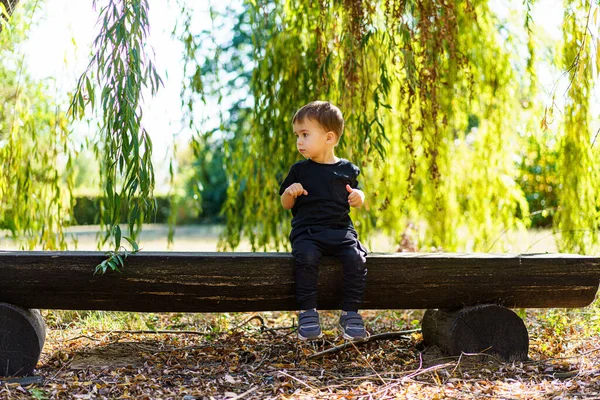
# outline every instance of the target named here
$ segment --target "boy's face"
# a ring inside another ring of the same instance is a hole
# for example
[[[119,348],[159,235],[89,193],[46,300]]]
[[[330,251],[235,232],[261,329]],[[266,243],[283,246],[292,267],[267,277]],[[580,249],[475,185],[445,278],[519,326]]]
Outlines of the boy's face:
[[[306,118],[301,121],[296,121],[293,125],[294,129],[294,133],[297,139],[297,149],[304,157],[309,158],[316,156],[326,150],[328,146],[335,146],[337,139],[335,134],[331,131],[327,131],[316,121]]]

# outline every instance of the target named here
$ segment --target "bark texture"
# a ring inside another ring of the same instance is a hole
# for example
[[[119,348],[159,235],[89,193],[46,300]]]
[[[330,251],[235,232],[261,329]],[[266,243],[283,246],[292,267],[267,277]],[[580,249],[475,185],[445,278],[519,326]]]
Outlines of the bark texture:
[[[528,333],[522,319],[511,310],[504,307],[492,304],[466,307],[458,310],[427,310],[422,320],[422,332],[425,345],[435,345],[448,354],[457,356],[463,353],[482,353],[495,355],[507,361],[520,361],[528,359],[528,346],[529,342]]]

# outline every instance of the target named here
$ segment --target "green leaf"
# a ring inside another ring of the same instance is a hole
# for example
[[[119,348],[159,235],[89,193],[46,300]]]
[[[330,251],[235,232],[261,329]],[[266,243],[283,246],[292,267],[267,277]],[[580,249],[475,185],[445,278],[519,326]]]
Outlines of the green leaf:
[[[114,272],[119,270],[117,262],[113,256],[111,256],[112,257],[108,260],[108,264]]]
[[[120,265],[123,267],[125,266],[124,264],[124,260],[122,256],[118,254],[116,254],[116,258]]]
[[[129,237],[125,236],[126,237],[122,237],[129,242],[133,249],[133,252],[138,252],[139,250],[138,244],[133,240]]]
[[[120,246],[121,238],[121,230],[119,225],[115,225],[114,229],[115,245],[115,246],[117,250]]]
[[[89,77],[86,76],[85,81],[86,79],[86,85],[87,91],[89,98],[90,103],[93,109],[94,103],[94,91],[90,81]]]

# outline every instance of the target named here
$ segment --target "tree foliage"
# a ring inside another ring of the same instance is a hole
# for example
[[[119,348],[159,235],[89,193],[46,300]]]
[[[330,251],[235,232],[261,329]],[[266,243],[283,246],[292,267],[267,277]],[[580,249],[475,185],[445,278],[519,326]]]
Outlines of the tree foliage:
[[[454,227],[467,225],[472,231],[473,247],[479,249],[489,243],[492,233],[521,222],[514,216],[517,208],[527,209],[527,205],[515,182],[509,149],[498,151],[502,146],[515,143],[506,138],[504,114],[519,106],[509,93],[514,87],[507,52],[500,45],[493,17],[484,1],[469,6],[434,2],[329,3],[279,2],[248,5],[249,25],[255,67],[249,87],[254,103],[248,127],[230,141],[227,163],[230,181],[226,211],[228,225],[223,247],[236,247],[241,233],[248,235],[255,248],[284,247],[289,215],[279,207],[278,184],[291,164],[298,159],[291,130],[291,118],[298,107],[314,99],[327,99],[339,105],[345,113],[347,128],[338,152],[363,168],[363,185],[369,197],[368,207],[355,215],[359,231],[367,233],[375,228],[399,237],[408,220],[426,220],[429,229],[422,236],[428,244],[454,250],[459,245]],[[468,121],[474,117],[481,121],[474,143],[466,144]]]
[[[552,179],[553,197],[553,224],[562,251],[589,253],[597,251],[600,202],[596,169],[598,150],[592,143],[590,102],[600,64],[598,53],[598,5],[586,0],[565,0],[562,55],[551,62],[563,70],[568,81],[565,105],[554,105],[556,90],[552,95],[552,105],[544,112],[540,102],[538,70],[542,51],[532,13],[534,0],[523,1],[521,19],[507,22],[495,14],[490,0],[448,1],[382,0],[352,1],[267,0],[243,2],[233,22],[233,37],[226,43],[218,43],[214,31],[225,18],[212,11],[213,28],[195,32],[193,7],[180,1],[182,20],[174,32],[184,43],[184,81],[181,88],[183,118],[194,133],[193,149],[198,157],[221,143],[228,191],[222,211],[227,225],[219,247],[234,250],[246,235],[255,249],[286,249],[290,214],[281,208],[277,190],[290,165],[298,160],[290,118],[299,107],[315,99],[330,100],[343,110],[347,127],[336,154],[354,161],[362,169],[361,184],[368,198],[364,209],[352,210],[358,231],[367,239],[379,230],[399,241],[405,228],[413,222],[419,229],[421,249],[496,251],[509,249],[504,232],[529,226],[532,216],[546,211],[526,199],[521,171],[530,167],[526,159],[531,151],[557,155]],[[150,159],[152,146],[142,121],[141,104],[144,87],[155,93],[161,82],[144,44],[149,29],[146,0],[105,0],[99,8],[100,28],[89,66],[79,81],[70,107],[75,120],[91,109],[102,114],[102,127],[93,144],[100,163],[105,200],[101,213],[105,242],[112,236],[115,247],[120,248],[120,203],[128,203],[129,232],[134,238],[153,207],[154,173]],[[208,127],[196,112],[213,100],[225,108],[218,127]],[[200,163],[197,176],[204,176],[214,163]],[[26,164],[14,166],[16,176],[28,176]],[[66,146],[67,138],[54,133],[53,140]],[[18,209],[19,219],[28,212]],[[556,148],[544,148],[554,141]]]
[[[229,186],[225,209],[228,226],[220,244],[223,249],[236,247],[242,235],[248,235],[255,250],[286,247],[285,233],[289,230],[289,213],[280,208],[277,188],[290,165],[299,159],[291,132],[291,117],[300,106],[315,99],[327,99],[340,106],[348,124],[337,153],[356,162],[363,170],[362,181],[368,200],[364,210],[353,211],[357,227],[364,236],[378,229],[400,240],[403,230],[413,221],[420,225],[421,243],[436,249],[490,251],[508,249],[504,232],[529,226],[531,217],[552,208],[531,210],[519,182],[520,164],[513,159],[517,156],[527,157],[527,137],[545,135],[538,127],[541,116],[537,89],[535,21],[530,17],[534,1],[526,1],[522,25],[526,34],[526,63],[510,28],[493,13],[487,1],[452,2],[432,1],[387,1],[343,2],[279,1],[248,2],[239,16],[238,36],[251,38],[248,56],[255,65],[247,86],[252,102],[246,124],[237,124],[226,145]],[[593,152],[589,145],[589,96],[596,78],[591,73],[589,22],[594,8],[589,2],[566,1],[564,57],[571,76],[569,95],[572,105],[565,106],[564,137],[557,148],[543,150],[561,154],[561,163],[557,169],[559,184],[555,229],[562,238],[561,250],[590,253],[597,243],[598,209]],[[239,42],[218,48],[219,54],[240,51]],[[582,11],[588,14],[588,24],[582,24]],[[212,93],[218,93],[224,86],[215,86]]]
[[[590,253],[598,242],[598,232],[600,225],[600,190],[598,190],[598,173],[597,168],[598,152],[591,147],[590,112],[590,101],[594,83],[592,60],[596,59],[596,66],[600,66],[598,42],[593,43],[591,26],[597,26],[598,6],[594,8],[589,0],[566,1],[563,27],[564,47],[563,54],[564,66],[569,78],[566,103],[564,111],[564,127],[560,136],[560,151],[558,160],[559,178],[559,210],[554,228],[560,233],[559,250],[578,253]],[[592,48],[598,52],[592,57]]]
[[[94,144],[94,151],[100,162],[100,176],[105,195],[100,210],[100,221],[105,233],[102,243],[111,238],[116,250],[120,249],[121,231],[119,225],[121,218],[121,202],[128,203],[129,241],[135,240],[140,231],[144,220],[149,220],[156,207],[153,192],[155,182],[152,161],[152,141],[142,122],[142,97],[144,88],[148,86],[153,96],[162,83],[149,55],[145,44],[149,29],[148,14],[148,2],[144,0],[109,0],[100,9],[101,30],[94,42],[93,56],[87,69],[78,81],[70,108],[73,118],[80,118],[84,115],[87,104],[93,110],[96,103],[96,87],[100,93],[98,106],[102,116],[102,125]],[[122,260],[109,260],[110,267],[117,269]]]
[[[44,249],[66,249],[68,244],[64,229],[72,223],[73,195],[72,164],[73,150],[70,146],[68,119],[55,103],[55,98],[49,95],[46,84],[34,79],[28,74],[20,45],[25,41],[36,9],[44,5],[39,2],[26,2],[10,17],[3,2],[0,7],[3,11],[0,21],[3,27],[0,37],[0,130],[0,161],[2,168],[0,175],[0,228],[9,230],[12,236],[19,240],[21,247],[29,249],[40,246]],[[8,2],[11,6],[17,2]]]

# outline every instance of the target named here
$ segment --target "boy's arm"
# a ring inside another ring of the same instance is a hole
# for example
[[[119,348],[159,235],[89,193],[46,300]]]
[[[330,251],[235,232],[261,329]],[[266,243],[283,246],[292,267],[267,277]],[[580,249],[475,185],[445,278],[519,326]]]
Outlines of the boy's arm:
[[[346,185],[346,188],[349,194],[348,198],[348,202],[351,207],[359,207],[363,204],[365,195],[363,194],[365,193],[358,189],[353,189],[350,185]]]
[[[281,184],[280,187],[279,193],[281,197],[281,202],[282,206],[286,209],[291,209],[295,204],[297,197],[303,194],[305,195],[309,194],[304,189],[300,183],[297,183],[297,177],[296,171],[293,165],[290,169],[287,176]]]
[[[292,209],[295,204],[296,200],[293,196],[289,195],[286,190],[281,196],[281,203],[284,209]]]
[[[351,182],[351,186],[347,187],[349,194],[348,200],[351,207],[360,207],[363,205],[365,196],[364,192],[360,188],[360,186],[358,181],[358,177],[361,172],[357,166],[353,164],[352,166],[354,170],[355,175]]]
[[[300,183],[294,183],[288,187],[281,196],[281,200],[282,206],[286,209],[291,209],[295,204],[297,197],[301,195],[308,195],[307,191],[303,187]]]

